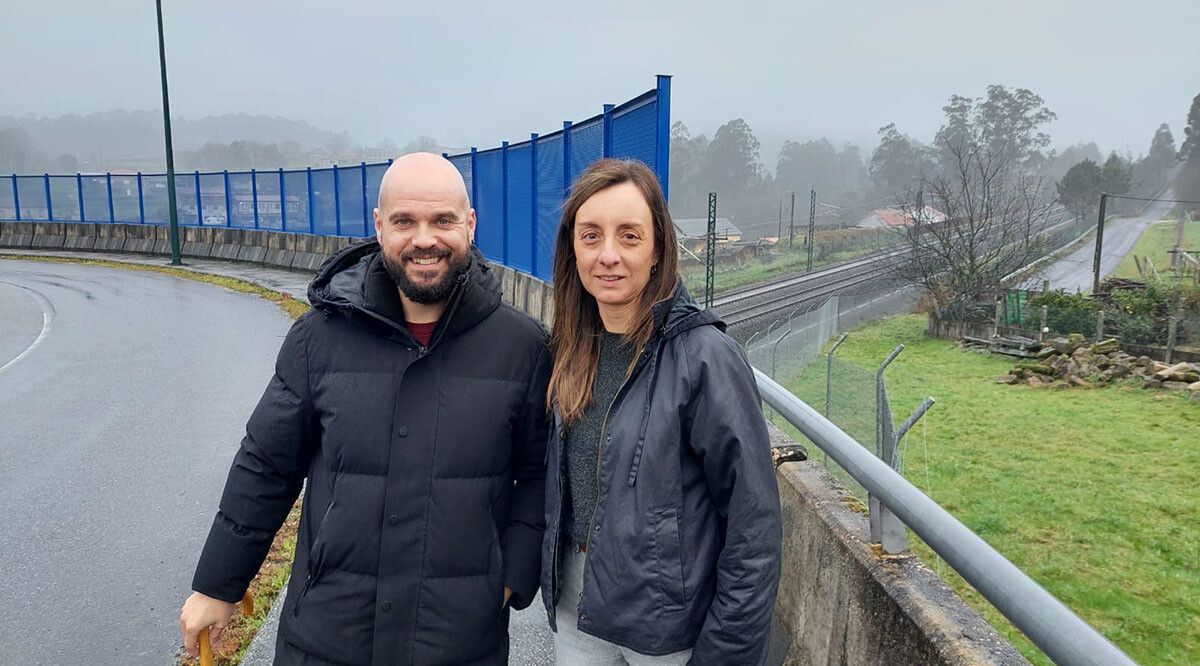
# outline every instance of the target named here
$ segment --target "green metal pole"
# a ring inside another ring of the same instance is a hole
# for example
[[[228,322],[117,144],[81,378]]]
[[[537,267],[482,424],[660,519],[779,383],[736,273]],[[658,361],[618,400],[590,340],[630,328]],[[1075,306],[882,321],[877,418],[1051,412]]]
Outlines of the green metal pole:
[[[717,196],[716,192],[709,192],[708,221],[706,239],[706,268],[705,291],[705,308],[711,308],[713,303],[715,282],[716,230]]]
[[[171,129],[166,65],[162,15],[161,0],[156,1],[159,52],[163,105],[168,197],[170,229],[171,260],[170,265],[181,265],[177,210],[176,203],[176,188],[173,159],[172,133]]]

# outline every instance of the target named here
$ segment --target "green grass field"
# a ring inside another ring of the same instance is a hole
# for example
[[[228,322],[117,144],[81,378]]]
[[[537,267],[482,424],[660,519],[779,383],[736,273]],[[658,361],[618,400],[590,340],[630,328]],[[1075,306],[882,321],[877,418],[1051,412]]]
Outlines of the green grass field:
[[[1138,280],[1142,279],[1138,272],[1133,256],[1149,257],[1160,274],[1165,277],[1170,273],[1171,257],[1168,251],[1174,248],[1177,236],[1175,220],[1163,220],[1150,225],[1143,234],[1134,249],[1125,258],[1114,272],[1113,276]],[[1184,224],[1184,233],[1183,248],[1193,252],[1193,256],[1200,252],[1200,221],[1192,221]]]
[[[929,394],[938,401],[902,444],[905,477],[923,489],[930,488],[934,499],[1142,664],[1196,664],[1200,659],[1200,402],[1187,402],[1186,392],[1149,391],[1131,385],[1089,390],[1054,390],[995,384],[993,379],[1013,368],[1013,359],[961,350],[954,343],[924,337],[925,316],[909,314],[852,332],[836,355],[873,370],[897,343],[907,348],[885,373],[897,425]],[[947,566],[938,563],[923,543],[918,550],[970,604],[977,608],[1036,664],[1052,663]],[[824,372],[822,363],[816,379],[800,377],[789,385],[801,397],[822,405]]]

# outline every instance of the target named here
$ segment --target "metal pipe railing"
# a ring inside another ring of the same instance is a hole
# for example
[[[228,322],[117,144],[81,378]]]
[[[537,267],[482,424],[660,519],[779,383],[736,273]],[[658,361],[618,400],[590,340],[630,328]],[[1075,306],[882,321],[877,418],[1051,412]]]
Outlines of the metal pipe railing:
[[[1136,665],[1132,659],[969,529],[885,463],[827,419],[756,368],[755,375],[761,395],[765,402],[832,458],[869,492],[895,513],[899,518],[1057,664],[1067,666]]]

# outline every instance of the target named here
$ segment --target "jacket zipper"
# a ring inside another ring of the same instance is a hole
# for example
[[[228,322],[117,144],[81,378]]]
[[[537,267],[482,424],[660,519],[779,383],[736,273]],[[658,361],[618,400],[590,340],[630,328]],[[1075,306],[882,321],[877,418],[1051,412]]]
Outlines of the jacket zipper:
[[[466,276],[462,276],[456,283],[448,299],[451,304],[450,310],[445,319],[437,338],[430,341],[429,346],[418,346],[419,354],[418,358],[422,358],[428,354],[435,344],[439,343],[448,328],[450,322],[457,310],[460,299],[456,299],[459,290],[466,280]]]
[[[300,607],[312,585],[319,576],[320,571],[316,566],[318,562],[310,561],[315,558],[310,557],[307,569],[305,582],[300,594],[293,608],[293,615],[298,616]],[[328,517],[334,505],[332,498],[330,503],[323,514],[322,518],[317,531],[314,537],[312,547],[314,550],[320,543],[320,536],[324,532]]]
[[[560,427],[556,421],[555,425],[557,438],[556,451],[556,459],[559,496],[559,515],[558,524],[555,529],[554,548],[552,559],[552,607],[557,605],[559,593],[559,561],[561,542],[561,523],[562,503],[565,491],[565,483],[562,471],[562,454],[565,447],[564,436],[565,427]]]
[[[607,423],[611,415],[612,408],[648,357],[649,345],[645,349],[634,370],[621,385],[607,409],[600,434],[599,447],[597,458],[596,475],[598,495],[597,502],[593,509],[589,522],[584,552],[584,578],[579,595],[579,603],[577,607],[577,613],[582,613],[582,601],[584,590],[586,586],[586,567],[591,548],[590,542],[594,531],[594,524],[600,501],[602,464],[605,445],[605,435],[607,428]]]

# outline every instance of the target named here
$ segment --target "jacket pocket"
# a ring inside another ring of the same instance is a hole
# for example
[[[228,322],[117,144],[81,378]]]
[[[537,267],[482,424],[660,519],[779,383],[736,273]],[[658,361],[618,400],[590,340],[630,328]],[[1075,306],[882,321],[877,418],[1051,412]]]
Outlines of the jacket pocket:
[[[309,550],[305,582],[298,598],[293,608],[293,615],[298,616],[301,604],[311,588],[317,581],[321,573],[325,549],[323,537],[330,513],[334,507],[335,503],[332,499],[330,503],[323,514]]]
[[[679,610],[685,608],[686,592],[684,584],[682,554],[677,510],[673,508],[658,509],[652,514],[653,532],[653,544],[657,576],[664,610]]]

